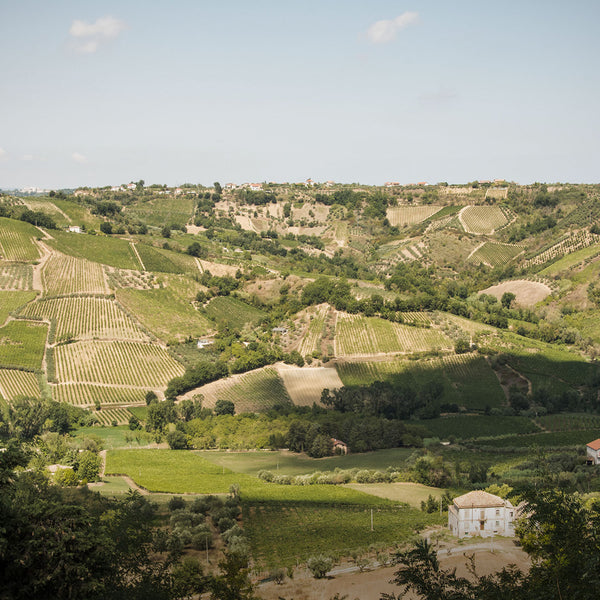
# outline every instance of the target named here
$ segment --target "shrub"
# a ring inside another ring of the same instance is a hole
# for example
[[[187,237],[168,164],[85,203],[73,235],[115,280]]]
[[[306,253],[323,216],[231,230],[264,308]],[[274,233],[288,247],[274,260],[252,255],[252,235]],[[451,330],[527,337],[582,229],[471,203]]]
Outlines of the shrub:
[[[181,496],[174,496],[169,500],[168,504],[168,508],[170,512],[177,511],[175,510],[185,509],[186,504],[184,500]]]
[[[314,578],[319,579],[324,578],[328,572],[332,569],[334,562],[332,558],[324,555],[318,555],[309,558],[307,562],[307,567],[310,571]]]

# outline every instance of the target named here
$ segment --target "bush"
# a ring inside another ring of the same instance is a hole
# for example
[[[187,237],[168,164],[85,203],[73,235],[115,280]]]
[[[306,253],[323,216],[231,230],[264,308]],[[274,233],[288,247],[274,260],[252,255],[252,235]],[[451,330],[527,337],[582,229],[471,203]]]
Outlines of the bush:
[[[168,508],[170,512],[172,512],[176,510],[180,510],[185,508],[186,504],[184,500],[181,496],[174,496],[169,500],[168,504]]]
[[[314,578],[319,579],[324,578],[328,572],[332,569],[334,562],[332,558],[324,555],[318,555],[309,558],[307,562],[307,567],[310,571]]]
[[[187,449],[188,443],[186,435],[182,432],[178,430],[167,433],[167,441],[169,445],[170,449],[178,450]]]

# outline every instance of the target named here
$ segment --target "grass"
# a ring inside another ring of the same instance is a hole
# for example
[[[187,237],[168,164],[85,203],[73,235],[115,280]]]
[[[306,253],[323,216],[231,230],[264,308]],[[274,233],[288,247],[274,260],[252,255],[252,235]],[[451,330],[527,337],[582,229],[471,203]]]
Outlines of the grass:
[[[59,231],[52,231],[53,240],[47,240],[48,245],[68,255],[119,268],[126,269],[139,270],[141,266],[128,241],[115,237],[100,235],[94,235],[78,234]]]
[[[41,369],[48,328],[46,324],[28,322],[24,321],[11,321],[0,329],[0,365],[22,367],[32,369]]]
[[[201,337],[207,334],[211,328],[210,322],[193,307],[192,302],[201,286],[195,282],[185,277],[173,275],[164,275],[162,279],[164,284],[164,288],[151,290],[121,289],[116,291],[117,300],[139,319],[146,328],[159,338],[170,343],[182,342],[190,337]]]
[[[16,311],[31,301],[36,297],[37,293],[32,291],[0,291],[0,326],[5,322],[11,312]]]
[[[65,213],[71,220],[73,225],[85,226],[88,229],[99,229],[100,225],[103,221],[102,219],[91,214],[88,209],[81,205],[71,201],[65,200],[53,199],[53,203]]]
[[[204,313],[212,320],[218,323],[223,323],[231,328],[241,329],[247,324],[255,324],[267,315],[265,312],[247,304],[241,300],[231,297],[219,296],[214,298],[208,303],[204,309]]]
[[[372,495],[391,500],[395,502],[401,502],[407,504],[416,508],[420,508],[422,501],[426,501],[430,495],[439,500],[446,490],[439,488],[431,487],[421,484],[416,483],[402,482],[403,483],[355,484],[347,484],[347,487]]]
[[[550,265],[539,271],[538,275],[546,277],[552,277],[562,272],[570,269],[582,262],[597,255],[599,251],[597,245],[592,245],[592,246],[580,249],[565,256]]]
[[[72,432],[72,435],[77,438],[93,436],[100,438],[104,449],[109,450],[131,447],[131,443],[126,441],[125,437],[127,433],[132,433],[127,425],[121,425],[114,427],[110,426],[108,427],[101,426],[85,427],[81,427]]]

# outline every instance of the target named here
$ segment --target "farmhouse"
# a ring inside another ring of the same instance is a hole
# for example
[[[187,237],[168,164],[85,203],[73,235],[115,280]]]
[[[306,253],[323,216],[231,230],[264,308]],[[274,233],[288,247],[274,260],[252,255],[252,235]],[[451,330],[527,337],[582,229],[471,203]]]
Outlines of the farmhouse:
[[[335,438],[331,438],[332,444],[332,446],[334,454],[344,454],[344,455],[348,454],[348,448],[347,444],[342,441]]]
[[[484,491],[479,490],[470,492],[454,499],[448,510],[448,526],[452,533],[458,537],[473,536],[487,537],[495,534],[514,537],[514,521],[517,515],[517,509],[509,501]]]
[[[586,448],[587,454],[587,464],[594,465],[600,464],[600,439],[597,439],[587,444]]]

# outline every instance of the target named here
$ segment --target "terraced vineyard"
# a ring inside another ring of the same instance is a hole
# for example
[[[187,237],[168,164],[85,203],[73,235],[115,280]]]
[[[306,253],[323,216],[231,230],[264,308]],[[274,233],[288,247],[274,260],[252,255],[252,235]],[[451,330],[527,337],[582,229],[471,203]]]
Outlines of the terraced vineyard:
[[[467,260],[472,263],[477,264],[485,264],[492,267],[496,267],[503,266],[524,251],[523,247],[515,245],[492,242],[486,242],[475,251]]]
[[[38,379],[35,373],[31,372],[12,369],[0,369],[0,396],[10,402],[18,396],[26,396],[36,398],[40,398],[40,389]]]
[[[509,222],[506,211],[500,207],[494,206],[469,206],[460,212],[460,219],[466,231],[471,233],[480,234],[490,234],[499,228],[505,225]]]
[[[303,356],[310,355],[316,351],[320,351],[320,344],[326,317],[329,307],[327,304],[323,304],[315,307],[314,312],[307,312],[307,315],[310,320],[308,328],[298,348],[298,352]]]
[[[321,394],[323,389],[337,389],[343,386],[342,382],[337,373],[336,369],[320,367],[316,368],[301,368],[280,364],[278,367],[278,371],[284,383],[286,389],[293,403],[298,406],[312,406],[313,403],[320,403]]]
[[[111,425],[116,422],[117,425],[125,424],[128,423],[132,415],[126,408],[114,408],[112,409],[103,409],[99,411],[95,411],[94,415],[102,425]]]
[[[345,313],[339,313],[336,325],[335,342],[335,356],[366,354],[375,354],[385,352],[417,352],[452,347],[451,340],[438,330],[404,325],[373,317],[365,317],[361,315],[353,315]]]
[[[100,383],[112,385],[127,385],[148,388],[163,388],[171,378],[183,375],[184,368],[172,358],[168,352],[160,346],[135,342],[84,341],[57,347],[55,351],[56,372],[59,382]]]
[[[183,397],[190,398],[197,394],[202,394],[204,398],[203,407],[213,408],[218,399],[228,400],[234,403],[236,413],[249,412],[259,412],[268,410],[276,405],[286,404],[292,402],[276,369],[272,367],[265,367],[208,384],[194,390]]]
[[[100,264],[86,260],[54,252],[47,261],[42,270],[42,280],[45,294],[50,296],[65,295],[77,293],[104,294],[108,292],[103,270]]]
[[[48,328],[47,324],[22,321],[11,321],[0,329],[0,365],[14,367],[23,367],[29,369],[41,369]]]
[[[138,404],[145,403],[145,395],[149,388],[137,388],[117,387],[80,383],[67,383],[52,386],[53,396],[54,400],[67,403],[78,406],[94,406],[97,402],[102,405],[119,404]]]
[[[0,260],[0,290],[14,291],[31,290],[33,286],[33,269],[32,265],[11,263]]]
[[[69,297],[42,300],[28,305],[21,313],[26,316],[40,317],[47,320],[56,319],[56,338],[59,342],[63,336],[69,335],[78,339],[112,339],[142,341],[149,341],[149,338],[124,311],[117,306],[114,301],[106,298],[84,297]]]
[[[33,261],[38,259],[40,255],[38,248],[35,244],[34,240],[42,235],[38,229],[28,223],[11,219],[0,217],[0,258],[9,261]]]
[[[562,257],[575,251],[596,244],[600,243],[600,235],[593,234],[586,230],[582,230],[566,236],[558,242],[540,252],[535,256],[524,262],[524,267],[527,268],[533,266],[544,264],[558,257]]]
[[[426,205],[421,206],[399,206],[387,208],[386,216],[391,226],[398,226],[409,225],[422,222],[431,217],[441,210],[442,206]]]

